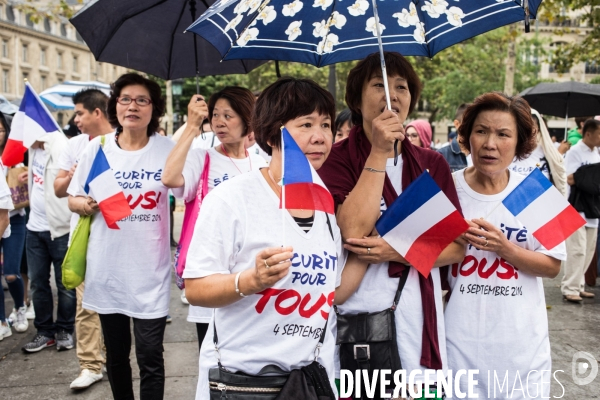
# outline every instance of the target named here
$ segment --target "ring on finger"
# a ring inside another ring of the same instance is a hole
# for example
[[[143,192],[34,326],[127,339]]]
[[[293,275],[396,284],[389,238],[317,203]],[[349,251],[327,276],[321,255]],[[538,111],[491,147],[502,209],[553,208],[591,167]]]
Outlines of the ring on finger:
[[[489,243],[488,240],[489,239],[486,239],[485,244],[484,243],[483,247],[487,247]]]
[[[371,248],[369,246],[367,249],[367,254],[370,255]]]
[[[265,266],[266,269],[269,269],[270,267],[268,264],[266,259],[263,259]]]

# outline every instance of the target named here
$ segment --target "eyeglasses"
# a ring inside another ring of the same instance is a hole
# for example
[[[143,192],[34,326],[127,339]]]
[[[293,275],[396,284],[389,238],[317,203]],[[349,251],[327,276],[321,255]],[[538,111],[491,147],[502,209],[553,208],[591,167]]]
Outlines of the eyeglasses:
[[[410,138],[417,138],[420,136],[416,133],[407,133],[406,136]]]
[[[153,103],[150,99],[143,97],[136,98],[124,97],[119,97],[117,100],[118,103],[122,105],[129,105],[134,101],[139,106],[147,106]]]

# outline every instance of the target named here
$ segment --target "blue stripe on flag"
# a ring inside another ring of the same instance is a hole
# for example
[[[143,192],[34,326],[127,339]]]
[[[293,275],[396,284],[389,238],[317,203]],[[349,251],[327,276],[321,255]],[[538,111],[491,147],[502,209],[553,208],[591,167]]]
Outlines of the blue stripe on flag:
[[[441,190],[427,171],[424,171],[417,179],[410,184],[383,214],[377,222],[375,227],[380,236],[383,236],[399,224],[410,215],[418,209],[430,199],[440,192]]]
[[[282,146],[284,150],[284,155],[283,159],[284,163],[283,169],[284,173],[283,177],[284,185],[299,183],[313,183],[312,175],[310,165],[308,160],[286,128],[282,128],[282,137],[283,141]]]
[[[57,130],[57,125],[28,85],[25,85],[25,92],[18,111],[25,113],[30,118],[43,128],[45,132],[49,133]]]
[[[530,204],[552,186],[551,182],[547,179],[539,169],[535,168],[503,201],[504,206],[515,216],[516,216]]]
[[[110,170],[110,166],[102,149],[100,146],[96,155],[89,173],[84,187],[84,191],[89,194],[89,183],[93,181],[99,175],[108,170]]]

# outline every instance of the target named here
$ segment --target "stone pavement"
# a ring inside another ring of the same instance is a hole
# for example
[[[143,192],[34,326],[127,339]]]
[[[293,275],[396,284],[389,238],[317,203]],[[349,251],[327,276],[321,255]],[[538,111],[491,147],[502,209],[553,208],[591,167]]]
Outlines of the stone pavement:
[[[75,392],[69,389],[70,382],[77,377],[79,370],[75,349],[58,353],[54,347],[34,354],[25,354],[19,349],[36,333],[31,320],[28,332],[21,334],[16,333],[0,342],[0,399],[75,399],[79,400],[110,399],[111,393],[107,377],[86,390]],[[548,311],[549,327],[554,371],[563,370],[555,374],[560,384],[553,379],[551,397],[573,400],[600,398],[600,373],[592,383],[585,386],[577,386],[572,379],[572,357],[578,351],[584,351],[591,354],[600,362],[600,285],[591,289],[597,296],[595,300],[586,300],[583,305],[563,303],[559,285],[560,276],[554,280],[544,279],[547,304],[551,307]],[[198,348],[195,326],[185,321],[187,314],[187,306],[182,304],[179,298],[181,292],[172,284],[170,313],[174,321],[167,325],[164,342],[166,366],[166,384],[165,399],[194,399],[198,370]],[[131,355],[134,377],[134,392],[139,399],[139,373],[133,351]],[[180,229],[182,213],[176,213],[176,231]],[[5,292],[7,310],[13,306],[11,297]]]

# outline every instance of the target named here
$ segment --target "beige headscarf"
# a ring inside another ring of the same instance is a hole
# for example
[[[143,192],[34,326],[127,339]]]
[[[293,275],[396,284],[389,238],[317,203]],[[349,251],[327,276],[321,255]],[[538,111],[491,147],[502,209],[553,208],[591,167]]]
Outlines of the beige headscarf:
[[[567,193],[566,171],[563,157],[554,146],[546,126],[542,117],[537,110],[531,109],[532,114],[537,117],[540,126],[540,130],[538,139],[541,143],[541,145],[550,168],[552,179],[557,189],[566,197]]]

